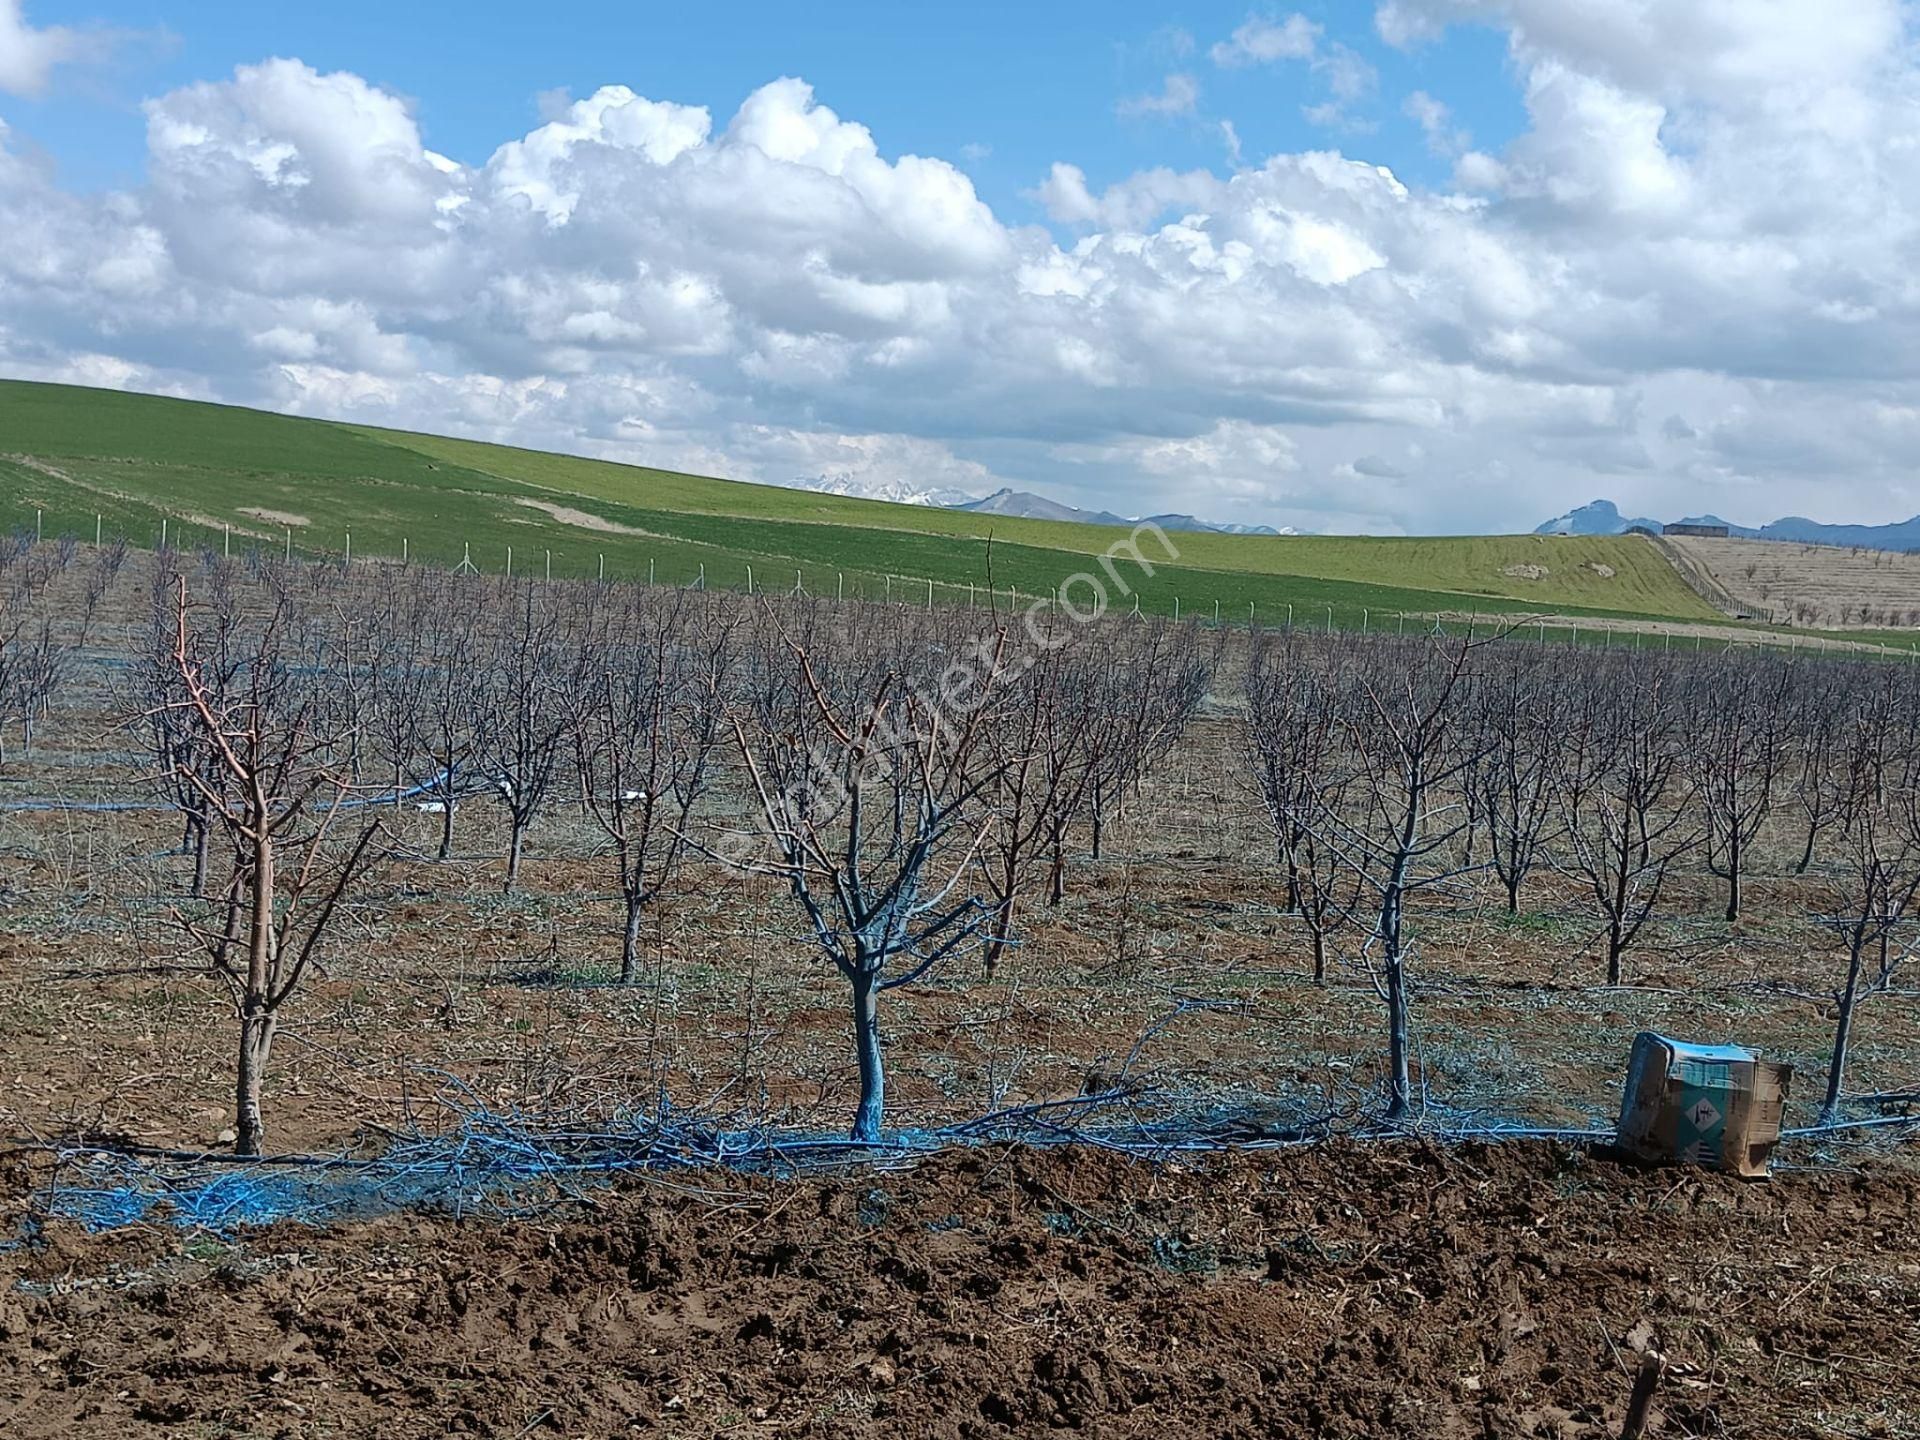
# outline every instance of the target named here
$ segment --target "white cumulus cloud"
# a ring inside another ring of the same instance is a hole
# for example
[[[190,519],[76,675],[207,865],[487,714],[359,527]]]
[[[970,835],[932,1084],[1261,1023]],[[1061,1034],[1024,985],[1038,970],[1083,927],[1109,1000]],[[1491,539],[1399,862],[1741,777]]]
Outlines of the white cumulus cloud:
[[[1632,511],[1893,520],[1920,508],[1920,292],[1910,279],[1920,240],[1920,83],[1905,14],[1888,0],[1834,0],[1815,26],[1794,6],[1689,0],[1395,0],[1375,17],[1387,40],[1418,47],[1460,22],[1503,26],[1527,122],[1511,144],[1476,149],[1433,95],[1395,98],[1455,167],[1448,186],[1412,187],[1370,155],[1368,136],[1219,170],[1148,169],[1095,183],[1070,154],[1033,180],[1034,223],[994,211],[947,159],[901,153],[794,77],[770,80],[727,115],[619,85],[543,101],[542,118],[470,165],[437,154],[407,101],[359,76],[273,58],[148,100],[146,175],[119,192],[70,191],[22,135],[0,130],[0,372],[224,398],[766,480],[832,472],[974,489],[1056,485],[1123,514],[1176,510],[1307,528],[1519,528],[1603,493]],[[1342,54],[1309,20],[1250,19],[1210,52],[1219,65],[1334,64]],[[20,85],[19,7],[0,0],[0,74]],[[1368,95],[1378,76],[1362,69],[1318,71],[1326,95]]]

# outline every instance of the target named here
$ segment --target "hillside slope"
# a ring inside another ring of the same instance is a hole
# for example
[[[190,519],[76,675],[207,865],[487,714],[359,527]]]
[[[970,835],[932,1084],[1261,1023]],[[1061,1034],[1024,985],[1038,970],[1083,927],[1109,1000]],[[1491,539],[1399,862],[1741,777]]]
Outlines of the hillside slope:
[[[1730,613],[1787,624],[1837,629],[1858,628],[1894,629],[1920,627],[1920,556],[1874,548],[1735,538],[1667,537],[1664,543],[1678,552],[1683,567],[1703,570],[1709,583],[1699,587]]]
[[[615,574],[743,585],[751,568],[756,586],[881,595],[930,581],[952,593],[987,584],[1044,595],[1127,536],[1113,528],[861,500],[447,438],[326,422],[147,395],[0,381],[0,524],[31,525],[38,510],[46,534],[118,534],[153,544],[164,520],[175,543],[289,544],[299,553],[341,553],[350,531],[355,555],[398,555],[500,571],[512,546],[516,570]],[[1688,619],[1714,613],[1641,537],[1481,537],[1392,539],[1171,534],[1172,556],[1143,538],[1151,578],[1122,562],[1126,601],[1154,611],[1221,612],[1277,620],[1291,607],[1333,611],[1338,624],[1370,611],[1547,610]]]

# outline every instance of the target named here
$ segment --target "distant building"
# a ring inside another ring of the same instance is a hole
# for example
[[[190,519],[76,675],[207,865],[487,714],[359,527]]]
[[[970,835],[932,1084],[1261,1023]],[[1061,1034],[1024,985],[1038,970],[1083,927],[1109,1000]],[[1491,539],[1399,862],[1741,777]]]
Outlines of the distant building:
[[[1670,536],[1684,536],[1708,538],[1728,538],[1730,528],[1724,524],[1672,523],[1663,526],[1663,534]]]
[[[1628,527],[1627,534],[1651,537],[1655,536],[1657,532],[1653,529],[1645,525],[1636,524]]]

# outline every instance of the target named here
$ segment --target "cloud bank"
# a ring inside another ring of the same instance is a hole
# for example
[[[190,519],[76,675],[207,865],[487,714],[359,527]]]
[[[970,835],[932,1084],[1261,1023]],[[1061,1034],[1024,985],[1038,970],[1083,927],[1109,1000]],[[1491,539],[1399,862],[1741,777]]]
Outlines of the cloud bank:
[[[1497,153],[1476,149],[1437,94],[1378,98],[1415,119],[1455,168],[1450,185],[1424,190],[1337,148],[1250,158],[1228,173],[1144,171],[1096,191],[1068,156],[1035,184],[1046,225],[997,216],[953,163],[897,153],[792,77],[764,84],[729,117],[615,86],[549,106],[546,121],[470,167],[434,153],[406,102],[358,77],[276,58],[148,101],[146,181],[120,194],[71,194],[0,124],[0,372],[211,397],[770,480],[831,470],[973,488],[1033,484],[1122,511],[1170,509],[1319,529],[1516,529],[1603,492],[1634,511],[1887,520],[1918,511],[1920,84],[1895,0],[1831,0],[1818,7],[1725,0],[1392,0],[1375,15],[1382,43],[1417,49],[1461,22],[1503,27],[1529,124]],[[1255,18],[1205,51],[1217,65],[1324,64],[1340,54],[1305,20]],[[65,31],[28,29],[15,0],[0,0],[0,90],[31,91],[67,56]],[[1172,86],[1143,102],[1145,113],[1184,113],[1192,92]]]

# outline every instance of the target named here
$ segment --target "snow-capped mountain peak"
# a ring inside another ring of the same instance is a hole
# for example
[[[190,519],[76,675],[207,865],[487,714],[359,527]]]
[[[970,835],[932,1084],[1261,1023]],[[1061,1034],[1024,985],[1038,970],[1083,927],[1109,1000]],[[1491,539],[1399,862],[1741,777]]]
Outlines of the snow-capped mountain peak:
[[[882,479],[857,477],[844,472],[839,474],[796,478],[785,483],[790,487],[829,495],[932,507],[952,507],[966,504],[976,497],[953,487],[924,486],[899,478]]]

